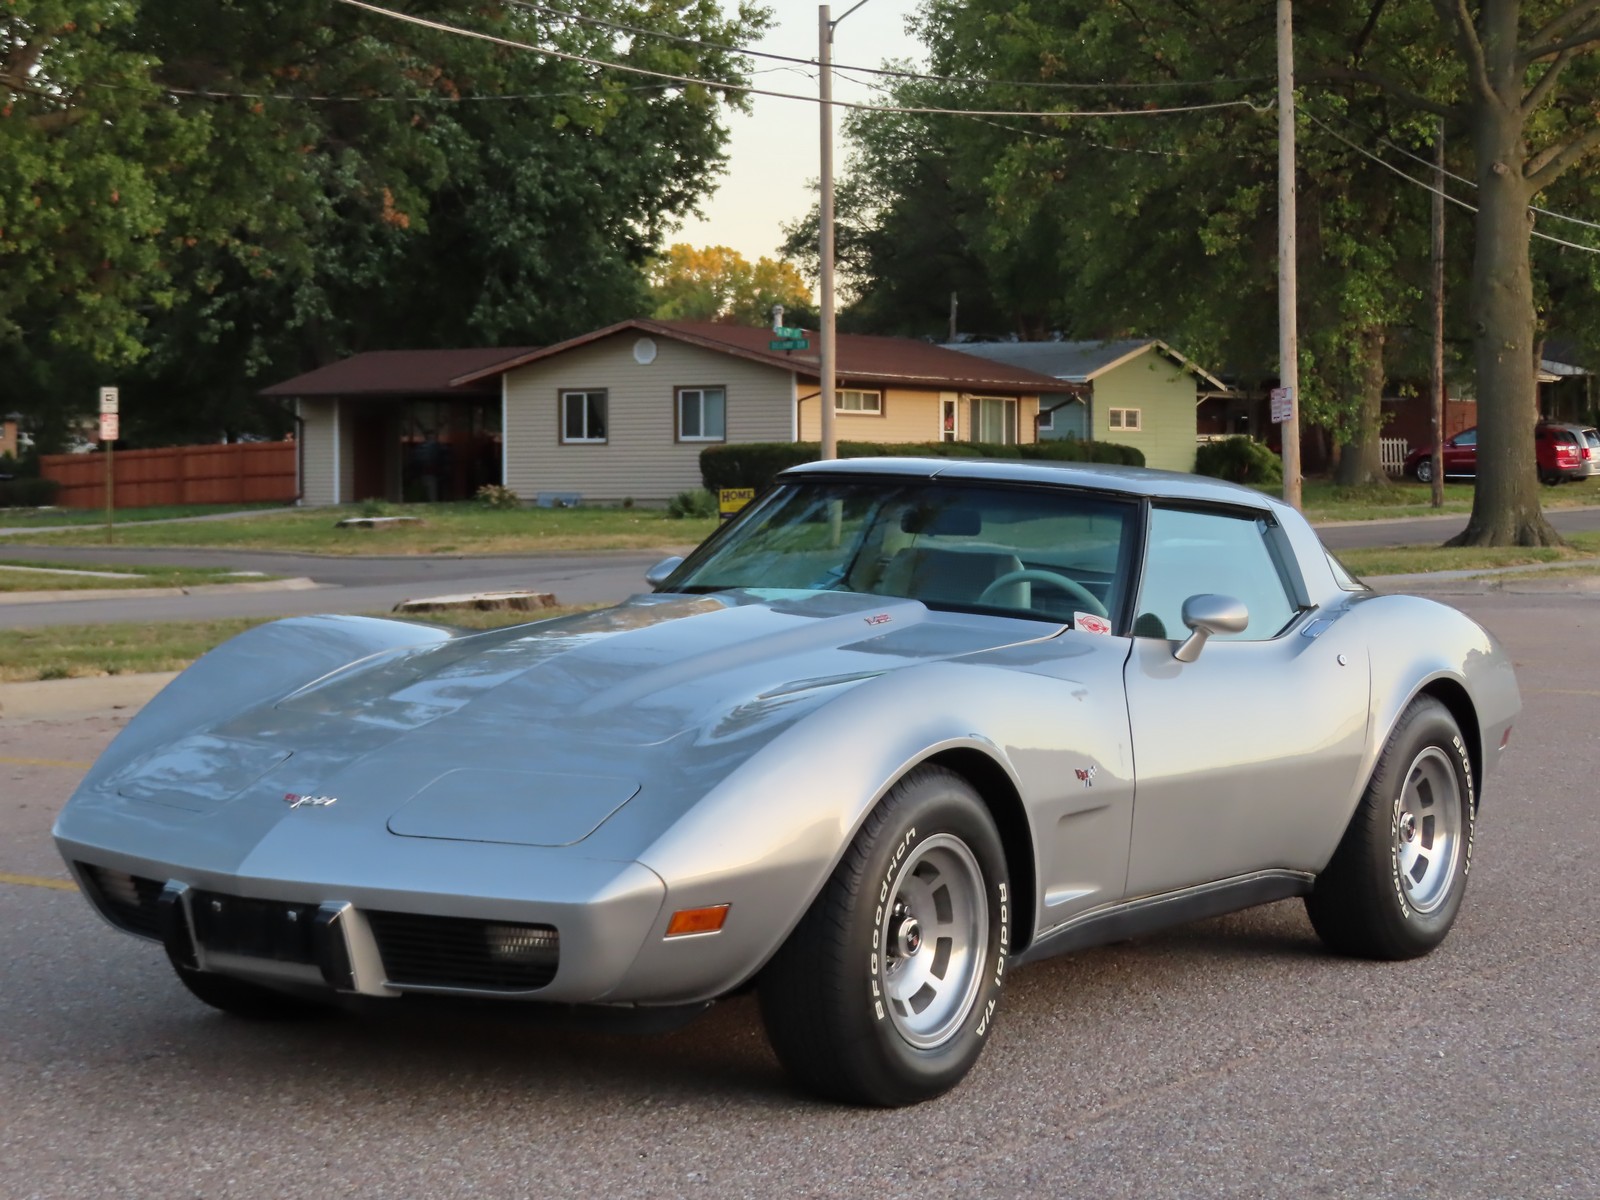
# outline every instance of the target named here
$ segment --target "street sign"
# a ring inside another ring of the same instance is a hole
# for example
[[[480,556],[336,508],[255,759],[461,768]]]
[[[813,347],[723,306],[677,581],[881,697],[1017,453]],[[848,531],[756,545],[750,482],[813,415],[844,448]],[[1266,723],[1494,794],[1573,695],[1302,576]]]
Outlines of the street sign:
[[[1273,423],[1281,424],[1291,420],[1293,408],[1293,389],[1288,387],[1273,388],[1270,393],[1271,407],[1271,419]]]
[[[773,337],[788,339],[797,339],[805,337],[806,331],[800,327],[778,326],[772,329]]]
[[[102,412],[99,419],[99,436],[101,442],[113,442],[119,439],[119,415],[115,410],[108,412]]]
[[[115,387],[101,387],[99,391],[99,410],[101,414],[117,414],[119,410],[119,389]]]
[[[783,351],[806,350],[810,348],[810,343],[808,339],[800,337],[775,339],[769,342],[769,349],[776,351]]]

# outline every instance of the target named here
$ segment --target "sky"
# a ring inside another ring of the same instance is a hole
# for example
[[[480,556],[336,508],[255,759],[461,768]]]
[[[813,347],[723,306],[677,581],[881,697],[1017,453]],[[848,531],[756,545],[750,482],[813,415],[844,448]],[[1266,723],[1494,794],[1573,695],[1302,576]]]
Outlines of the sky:
[[[820,124],[817,104],[757,95],[748,114],[729,113],[728,167],[715,193],[703,201],[704,219],[691,219],[670,240],[700,246],[726,244],[752,262],[761,257],[778,257],[782,224],[802,217],[816,198],[812,185],[820,174]],[[837,64],[875,67],[890,59],[922,60],[921,45],[905,32],[905,20],[917,8],[917,0],[871,0],[839,24],[834,32],[833,57]],[[767,0],[774,13],[774,26],[754,49],[815,60],[818,50],[818,5],[804,0]],[[754,87],[815,96],[818,88],[814,68],[755,59]],[[874,98],[872,90],[836,74],[834,92],[837,100],[865,101]],[[834,109],[836,178],[842,173],[846,147],[838,129],[845,110]],[[853,0],[837,0],[830,6],[835,17],[849,9]]]

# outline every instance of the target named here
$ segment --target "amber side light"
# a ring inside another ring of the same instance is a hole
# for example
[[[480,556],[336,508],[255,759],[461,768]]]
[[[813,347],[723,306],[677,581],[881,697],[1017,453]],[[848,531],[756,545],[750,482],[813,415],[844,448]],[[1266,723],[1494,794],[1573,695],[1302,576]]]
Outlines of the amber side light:
[[[706,907],[675,911],[670,920],[665,936],[669,938],[697,934],[716,933],[722,928],[728,914],[730,905],[723,904]]]
[[[1512,728],[1508,726],[1503,735],[1500,745],[1500,749],[1504,751],[1510,740],[1512,732]]]

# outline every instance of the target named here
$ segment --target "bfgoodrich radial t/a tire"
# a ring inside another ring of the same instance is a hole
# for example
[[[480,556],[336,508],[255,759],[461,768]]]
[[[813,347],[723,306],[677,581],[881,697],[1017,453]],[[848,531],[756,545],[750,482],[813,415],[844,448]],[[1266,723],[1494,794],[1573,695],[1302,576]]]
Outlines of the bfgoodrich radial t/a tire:
[[[1472,853],[1476,805],[1470,759],[1460,729],[1446,707],[1425,696],[1413,702],[1402,715],[1381,755],[1341,844],[1305,902],[1314,928],[1329,948],[1362,957],[1397,960],[1421,956],[1436,947],[1448,933],[1462,901]]]
[[[1009,949],[1011,900],[1001,841],[986,808],[966,779],[941,768],[921,768],[905,776],[872,812],[823,890],[761,977],[758,994],[767,1032],[781,1062],[802,1087],[834,1100],[883,1106],[904,1105],[937,1096],[955,1085],[974,1064],[993,1025]]]

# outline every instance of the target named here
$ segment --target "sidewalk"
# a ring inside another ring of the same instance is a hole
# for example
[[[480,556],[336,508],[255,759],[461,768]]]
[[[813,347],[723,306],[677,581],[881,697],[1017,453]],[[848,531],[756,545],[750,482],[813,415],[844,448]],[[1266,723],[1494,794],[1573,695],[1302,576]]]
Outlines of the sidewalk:
[[[59,680],[0,683],[0,721],[6,724],[31,721],[71,720],[93,715],[130,714],[139,709],[176,676],[178,672],[165,672],[65,679]]]

